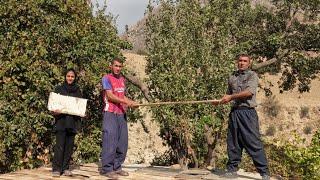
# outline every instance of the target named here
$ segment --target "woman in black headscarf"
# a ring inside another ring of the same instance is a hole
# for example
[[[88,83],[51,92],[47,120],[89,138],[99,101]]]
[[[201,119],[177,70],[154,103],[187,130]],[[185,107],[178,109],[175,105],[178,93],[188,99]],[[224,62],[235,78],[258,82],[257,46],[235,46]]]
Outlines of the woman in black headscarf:
[[[69,164],[71,157],[73,153],[74,143],[75,136],[77,132],[80,125],[80,117],[78,116],[70,115],[66,114],[62,114],[58,112],[54,112],[55,122],[53,129],[56,137],[56,144],[54,150],[54,154],[52,164],[52,176],[57,177],[63,174],[67,176],[73,176],[69,168]],[[81,92],[79,87],[76,83],[77,77],[76,73],[74,69],[68,69],[65,74],[65,82],[61,85],[56,87],[55,92],[63,95],[77,97],[82,97]]]

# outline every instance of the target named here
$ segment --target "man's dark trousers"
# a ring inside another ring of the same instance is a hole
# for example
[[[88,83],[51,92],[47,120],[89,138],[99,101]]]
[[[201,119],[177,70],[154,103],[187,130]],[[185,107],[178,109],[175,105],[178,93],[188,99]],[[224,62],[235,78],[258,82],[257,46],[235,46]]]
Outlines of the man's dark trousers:
[[[124,114],[117,114],[109,112],[104,112],[103,117],[103,122],[102,153],[102,173],[107,173],[113,171],[121,170],[121,166],[125,160],[128,147],[128,133],[126,117]]]
[[[244,148],[251,157],[258,172],[262,175],[269,174],[268,166],[267,165],[267,161],[262,143],[260,137],[258,118],[256,110],[253,108],[241,108],[237,109],[233,109],[229,116],[229,124],[227,142],[227,148],[229,160],[228,159],[227,167],[228,171],[237,171],[239,163],[241,162],[241,157]]]

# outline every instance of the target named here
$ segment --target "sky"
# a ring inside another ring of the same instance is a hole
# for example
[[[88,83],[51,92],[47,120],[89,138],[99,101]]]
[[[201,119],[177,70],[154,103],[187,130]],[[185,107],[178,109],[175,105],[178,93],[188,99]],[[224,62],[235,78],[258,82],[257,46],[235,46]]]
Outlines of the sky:
[[[133,25],[144,16],[145,11],[148,4],[148,0],[107,0],[107,13],[110,13],[114,15],[114,16],[118,16],[116,20],[116,25],[119,34],[123,33],[125,30],[125,25],[129,26]],[[104,4],[104,0],[98,0],[98,4],[102,5]]]

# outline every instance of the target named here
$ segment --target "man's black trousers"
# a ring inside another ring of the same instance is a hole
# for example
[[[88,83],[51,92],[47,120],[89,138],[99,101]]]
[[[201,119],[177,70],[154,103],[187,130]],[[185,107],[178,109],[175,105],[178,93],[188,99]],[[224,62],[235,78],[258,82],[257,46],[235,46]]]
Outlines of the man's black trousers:
[[[227,150],[229,159],[227,165],[228,171],[237,171],[239,163],[241,162],[241,158],[243,149],[245,149],[252,159],[257,170],[261,175],[265,174],[269,174],[266,156],[264,150],[260,137],[258,118],[256,110],[253,108],[244,108],[240,109],[233,109],[229,115],[229,125],[227,139]]]

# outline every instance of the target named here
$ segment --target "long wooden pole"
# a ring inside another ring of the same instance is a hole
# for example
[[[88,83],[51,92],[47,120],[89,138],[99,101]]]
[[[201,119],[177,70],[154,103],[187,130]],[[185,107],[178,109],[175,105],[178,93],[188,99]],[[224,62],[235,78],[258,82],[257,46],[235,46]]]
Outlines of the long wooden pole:
[[[137,104],[137,106],[151,106],[166,105],[175,105],[188,104],[192,104],[207,103],[211,103],[215,102],[216,103],[220,103],[220,100],[202,100],[198,101],[184,101],[168,102],[161,102],[151,103]]]

